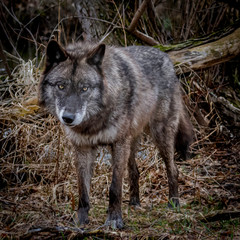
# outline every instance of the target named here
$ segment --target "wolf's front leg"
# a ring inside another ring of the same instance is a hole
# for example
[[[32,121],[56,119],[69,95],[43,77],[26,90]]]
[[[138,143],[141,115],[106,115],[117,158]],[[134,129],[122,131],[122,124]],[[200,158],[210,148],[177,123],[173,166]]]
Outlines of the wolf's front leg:
[[[79,195],[79,203],[77,213],[77,222],[80,224],[85,224],[89,223],[88,216],[88,212],[90,208],[89,198],[90,184],[93,171],[93,164],[96,157],[96,152],[94,148],[88,147],[90,148],[85,148],[74,146],[75,150],[75,163],[77,174],[78,185]]]
[[[130,145],[131,141],[127,138],[128,139],[123,139],[114,144],[113,147],[112,155],[113,161],[113,171],[112,180],[109,193],[109,203],[108,216],[105,225],[109,226],[113,228],[119,228],[119,229],[123,228],[124,224],[123,224],[121,207],[122,201],[122,184],[124,171],[127,165],[128,159],[130,155]]]

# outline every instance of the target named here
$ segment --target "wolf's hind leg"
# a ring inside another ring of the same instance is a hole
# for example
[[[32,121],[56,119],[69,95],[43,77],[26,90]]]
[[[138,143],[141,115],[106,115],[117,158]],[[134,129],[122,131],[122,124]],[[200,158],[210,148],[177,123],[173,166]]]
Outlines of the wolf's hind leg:
[[[186,112],[187,111],[182,111],[181,113],[179,125],[178,130],[178,132],[176,136],[176,151],[180,152],[181,156],[184,160],[191,158],[191,152],[189,151],[189,147],[193,142],[193,128],[189,118]]]
[[[175,141],[175,137],[177,129],[177,125],[174,121],[172,122],[168,119],[169,120],[163,123],[156,122],[152,123],[151,128],[151,132],[156,144],[159,149],[160,154],[165,162],[167,173],[169,189],[169,201],[168,205],[170,208],[175,207],[179,207],[178,181],[178,170],[175,162],[174,161],[174,151],[175,147],[174,145]]]
[[[96,152],[94,148],[81,148],[75,147],[75,163],[77,174],[78,183],[79,199],[79,203],[77,213],[77,218],[78,216],[77,223],[80,224],[88,224],[89,222],[88,218],[88,214],[90,207],[89,198],[90,184],[93,171],[93,166],[94,160],[96,156]]]
[[[139,191],[139,173],[137,165],[135,158],[136,157],[137,143],[137,139],[134,139],[131,145],[131,151],[128,163],[129,180],[130,192],[130,200],[129,205],[136,206],[140,206]]]

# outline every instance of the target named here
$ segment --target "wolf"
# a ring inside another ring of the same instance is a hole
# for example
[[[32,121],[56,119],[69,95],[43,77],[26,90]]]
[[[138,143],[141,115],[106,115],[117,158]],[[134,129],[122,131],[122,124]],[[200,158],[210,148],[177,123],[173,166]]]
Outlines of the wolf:
[[[174,71],[173,65],[167,54],[155,48],[144,46],[114,47],[99,43],[82,42],[71,44],[64,48],[55,40],[51,40],[48,44],[46,51],[46,62],[39,86],[39,104],[44,107],[60,121],[68,138],[72,144],[75,155],[75,164],[77,173],[79,197],[79,203],[77,213],[77,220],[80,225],[89,223],[88,212],[90,207],[89,196],[91,179],[97,147],[103,145],[109,145],[112,150],[112,164],[113,168],[112,179],[109,192],[109,206],[105,225],[120,229],[124,227],[121,210],[123,177],[125,168],[128,168],[129,175],[130,195],[129,205],[140,206],[139,189],[139,173],[135,158],[138,139],[142,132],[146,131],[150,133],[166,165],[169,189],[169,206],[179,206],[178,179],[178,170],[174,160],[174,154],[176,147],[181,150],[183,155],[189,155],[189,146],[192,142],[192,126],[183,104],[179,81]]]

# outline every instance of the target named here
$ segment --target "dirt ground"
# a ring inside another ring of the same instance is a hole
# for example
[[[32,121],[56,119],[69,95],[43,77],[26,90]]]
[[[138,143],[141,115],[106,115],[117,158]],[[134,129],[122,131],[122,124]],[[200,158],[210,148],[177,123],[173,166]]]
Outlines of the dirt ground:
[[[239,153],[239,143],[213,142],[206,146],[195,151],[195,157],[186,161],[177,161],[180,173],[179,178],[181,206],[181,211],[170,210],[166,207],[168,191],[165,167],[158,155],[157,151],[150,141],[142,140],[138,157],[138,163],[141,174],[140,181],[141,208],[133,209],[128,207],[128,191],[127,176],[124,183],[123,212],[125,227],[122,231],[113,231],[102,226],[105,220],[108,203],[108,191],[111,180],[111,166],[108,161],[109,155],[106,149],[100,149],[91,189],[91,196],[90,225],[79,227],[72,223],[77,205],[77,198],[76,177],[70,153],[67,147],[57,153],[49,149],[44,150],[48,152],[40,164],[38,159],[34,159],[30,162],[18,163],[2,163],[1,170],[2,181],[0,195],[0,233],[2,239],[14,238],[39,239],[54,239],[87,237],[91,239],[113,239],[117,238],[146,239],[236,239],[240,238],[239,224],[240,212],[240,201],[239,194],[240,190]],[[58,144],[62,144],[64,136],[58,126],[59,136],[57,140]],[[55,154],[60,158],[56,162]]]

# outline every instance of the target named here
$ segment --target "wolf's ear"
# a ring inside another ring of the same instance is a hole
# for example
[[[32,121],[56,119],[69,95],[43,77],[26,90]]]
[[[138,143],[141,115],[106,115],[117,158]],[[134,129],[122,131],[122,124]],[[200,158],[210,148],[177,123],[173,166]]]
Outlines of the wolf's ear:
[[[46,51],[46,67],[44,73],[46,73],[55,65],[53,64],[57,64],[66,60],[68,56],[67,55],[66,51],[54,40],[52,40],[48,43]]]
[[[105,52],[105,48],[106,48],[105,44],[101,44],[97,46],[89,55],[87,59],[88,64],[93,65],[97,65],[95,66],[100,67],[102,63]]]

